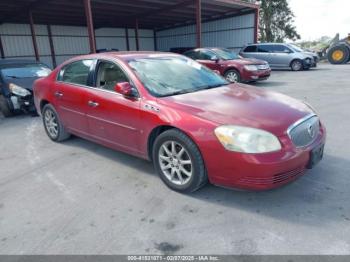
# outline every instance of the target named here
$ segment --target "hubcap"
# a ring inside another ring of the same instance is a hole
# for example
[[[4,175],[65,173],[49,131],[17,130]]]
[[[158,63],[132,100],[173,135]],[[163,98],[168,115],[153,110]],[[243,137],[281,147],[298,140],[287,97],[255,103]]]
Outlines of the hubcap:
[[[299,71],[297,70],[300,70],[302,66],[301,62],[297,61],[293,62],[293,66],[292,64],[293,70]]]
[[[162,144],[159,150],[158,157],[159,162],[162,172],[169,181],[174,184],[179,185],[184,185],[189,181],[192,176],[193,172],[193,167],[191,159],[189,154],[183,146],[177,142],[173,141],[167,141]]]
[[[56,117],[54,113],[49,109],[45,111],[44,120],[46,129],[51,137],[54,138],[56,138],[58,134],[58,125]]]
[[[337,50],[332,53],[332,57],[335,61],[339,61],[343,59],[344,55],[344,52],[341,50]]]
[[[238,77],[237,73],[233,72],[229,72],[226,76],[226,80],[228,80],[230,82],[236,82],[238,81]]]

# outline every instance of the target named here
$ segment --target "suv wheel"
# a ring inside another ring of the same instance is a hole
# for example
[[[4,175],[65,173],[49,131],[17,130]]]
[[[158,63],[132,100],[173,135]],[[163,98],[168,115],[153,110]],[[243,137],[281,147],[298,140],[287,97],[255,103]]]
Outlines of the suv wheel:
[[[66,131],[62,123],[59,118],[58,114],[54,108],[51,104],[46,104],[43,109],[42,112],[43,122],[45,129],[46,132],[50,139],[56,142],[60,142],[65,140],[69,138],[70,134]]]
[[[9,117],[13,115],[13,113],[10,108],[7,100],[3,95],[0,95],[0,112],[1,110],[4,116],[5,117]]]
[[[153,162],[156,170],[163,182],[170,188],[176,191],[189,193],[196,191],[207,183],[207,177],[203,160],[199,150],[194,142],[186,135],[182,132],[176,129],[171,129],[160,134],[155,141],[153,148]]]
[[[303,65],[302,61],[297,59],[297,60],[292,61],[291,66],[292,71],[301,71],[303,69]]]

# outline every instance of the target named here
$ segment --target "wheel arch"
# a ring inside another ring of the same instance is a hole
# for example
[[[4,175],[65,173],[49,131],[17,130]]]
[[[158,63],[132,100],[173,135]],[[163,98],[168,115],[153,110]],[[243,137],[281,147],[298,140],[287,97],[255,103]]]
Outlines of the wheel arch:
[[[46,104],[50,104],[50,102],[48,100],[44,99],[40,101],[40,105],[38,106],[40,106],[39,110],[40,108],[40,112],[41,114],[44,107]]]
[[[234,70],[238,72],[240,74],[242,73],[240,71],[237,67],[231,66],[227,68],[226,68],[223,74],[224,75],[230,70]]]
[[[183,132],[183,131],[174,126],[170,125],[161,125],[154,128],[153,129],[150,133],[148,137],[147,144],[147,155],[150,160],[152,160],[152,153],[154,142],[159,135],[164,132],[171,129],[177,129]]]

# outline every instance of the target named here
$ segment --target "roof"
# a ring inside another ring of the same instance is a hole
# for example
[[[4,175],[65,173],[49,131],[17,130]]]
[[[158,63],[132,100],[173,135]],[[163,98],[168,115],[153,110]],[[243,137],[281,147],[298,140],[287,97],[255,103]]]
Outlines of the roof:
[[[193,24],[195,21],[195,11],[196,9],[195,0],[131,0],[91,0],[92,11],[95,28],[104,27],[134,27],[135,23],[135,19],[138,19],[140,28],[151,29],[163,29],[188,24]],[[70,25],[86,26],[86,19],[84,9],[83,0],[76,1],[68,0],[0,0],[0,23],[28,23],[28,11],[31,10],[33,14],[34,24]],[[237,0],[202,0],[202,21],[217,19],[222,17],[238,15],[249,12],[254,12],[259,6]]]

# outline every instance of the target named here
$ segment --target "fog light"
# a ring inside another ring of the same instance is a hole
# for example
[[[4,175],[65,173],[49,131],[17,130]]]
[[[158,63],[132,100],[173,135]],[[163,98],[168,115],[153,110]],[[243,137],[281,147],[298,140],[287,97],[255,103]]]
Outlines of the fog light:
[[[258,79],[260,77],[256,76],[251,76],[252,79]]]

